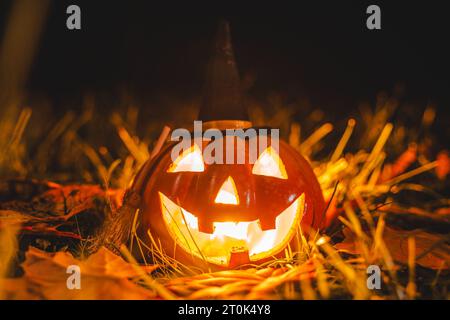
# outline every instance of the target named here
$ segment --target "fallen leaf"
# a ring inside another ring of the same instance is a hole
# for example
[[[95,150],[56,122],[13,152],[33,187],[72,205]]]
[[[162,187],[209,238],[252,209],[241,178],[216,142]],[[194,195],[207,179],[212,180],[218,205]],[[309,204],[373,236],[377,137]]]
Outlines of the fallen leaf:
[[[416,249],[416,263],[421,266],[431,269],[449,269],[450,265],[450,246],[444,242],[441,236],[425,232],[421,230],[414,230],[410,231],[406,230],[398,230],[386,226],[383,235],[383,239],[393,259],[403,264],[408,264],[408,237],[415,237]],[[345,229],[344,233],[345,237],[344,241],[335,245],[337,249],[346,251],[353,254],[360,254],[359,246],[356,245],[354,235],[349,229]]]
[[[448,154],[448,151],[444,150],[439,153],[437,157],[437,162],[436,173],[439,179],[441,180],[445,180],[447,176],[450,171],[450,158]]]
[[[390,164],[386,164],[383,168],[379,181],[380,182],[384,182],[389,180],[405,172],[408,168],[417,158],[417,144],[411,144],[397,159],[394,163]]]
[[[36,300],[44,298],[35,290],[34,286],[29,283],[25,278],[17,278],[12,279],[0,279],[0,300]]]
[[[7,293],[10,296],[20,298],[22,292],[35,291],[45,299],[67,300],[78,299],[96,300],[101,299],[153,299],[157,296],[151,291],[139,285],[134,281],[140,278],[140,272],[136,268],[108,250],[103,248],[85,260],[78,260],[69,253],[65,252],[47,253],[31,247],[26,253],[26,259],[22,266],[24,270],[24,276],[15,282],[10,282]],[[67,272],[69,266],[77,265],[80,269],[81,289],[68,289],[67,280],[72,274]],[[148,266],[141,269],[147,273],[155,270],[158,266]]]
[[[103,221],[104,217],[104,211],[103,207],[108,206],[108,209],[115,211],[121,206],[124,190],[118,189],[109,189],[105,191],[101,186],[95,185],[71,185],[65,186],[55,185],[51,185],[48,190],[26,201],[11,201],[0,204],[0,230],[6,225],[21,225],[21,233],[42,236],[52,236],[56,237],[77,239],[86,238],[96,233],[95,227],[80,230],[77,223],[79,222],[72,217],[86,213],[93,215],[95,221]]]

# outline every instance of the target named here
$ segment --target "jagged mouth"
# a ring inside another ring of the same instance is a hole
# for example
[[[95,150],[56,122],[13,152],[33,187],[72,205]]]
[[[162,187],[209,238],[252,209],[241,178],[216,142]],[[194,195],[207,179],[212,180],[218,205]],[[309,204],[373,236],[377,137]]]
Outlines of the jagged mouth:
[[[276,217],[275,228],[262,231],[259,220],[244,222],[213,222],[213,233],[207,233],[199,231],[198,218],[194,215],[175,203],[159,191],[161,203],[161,208],[166,226],[178,246],[191,255],[217,265],[230,267],[263,259],[277,254],[287,246],[298,229],[305,209],[305,198],[303,193],[293,203]]]

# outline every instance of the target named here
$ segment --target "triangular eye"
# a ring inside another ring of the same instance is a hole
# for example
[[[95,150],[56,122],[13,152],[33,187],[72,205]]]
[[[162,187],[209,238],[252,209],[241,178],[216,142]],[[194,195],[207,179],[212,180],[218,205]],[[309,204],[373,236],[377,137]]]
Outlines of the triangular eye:
[[[289,179],[284,165],[281,159],[276,151],[272,147],[268,147],[262,152],[257,160],[254,165],[252,171],[253,174],[273,177],[281,179]]]
[[[204,162],[201,150],[195,143],[188,149],[184,150],[170,166],[167,171],[171,173],[174,172],[204,172]]]

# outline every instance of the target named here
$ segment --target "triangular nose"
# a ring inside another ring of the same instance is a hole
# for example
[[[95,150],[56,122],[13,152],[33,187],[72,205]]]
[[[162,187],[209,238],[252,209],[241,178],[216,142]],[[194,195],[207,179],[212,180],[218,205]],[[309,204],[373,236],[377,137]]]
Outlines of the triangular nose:
[[[230,176],[229,176],[222,185],[216,196],[215,201],[215,203],[238,205],[239,203],[239,199],[235,183],[232,177]]]

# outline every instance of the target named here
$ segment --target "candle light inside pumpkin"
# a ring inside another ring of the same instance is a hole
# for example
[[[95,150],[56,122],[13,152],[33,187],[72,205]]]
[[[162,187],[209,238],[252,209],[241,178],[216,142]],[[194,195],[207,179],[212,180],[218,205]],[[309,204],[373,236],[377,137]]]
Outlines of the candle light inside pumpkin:
[[[234,251],[238,250],[248,252],[249,261],[254,261],[259,259],[263,256],[269,256],[275,253],[288,244],[299,225],[304,209],[305,198],[303,194],[290,206],[276,217],[275,229],[265,230],[261,229],[260,221],[256,220],[247,222],[242,221],[218,222],[213,223],[214,230],[211,234],[199,231],[199,226],[198,219],[195,215],[176,204],[163,194],[160,193],[163,215],[167,228],[171,232],[173,237],[178,239],[178,244],[185,250],[196,256],[203,257],[209,262],[222,265],[228,265]]]

